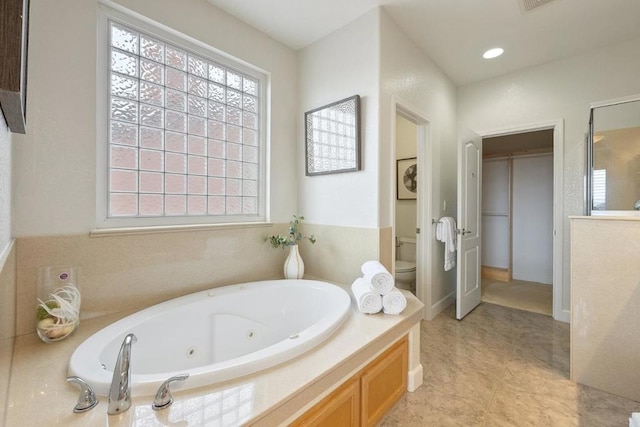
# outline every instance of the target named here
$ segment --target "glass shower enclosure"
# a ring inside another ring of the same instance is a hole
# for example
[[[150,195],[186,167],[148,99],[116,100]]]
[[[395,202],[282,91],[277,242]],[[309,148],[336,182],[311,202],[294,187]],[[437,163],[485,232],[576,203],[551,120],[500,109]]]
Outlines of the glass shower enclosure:
[[[640,215],[640,95],[617,100],[594,104],[591,109],[587,155],[587,215]]]

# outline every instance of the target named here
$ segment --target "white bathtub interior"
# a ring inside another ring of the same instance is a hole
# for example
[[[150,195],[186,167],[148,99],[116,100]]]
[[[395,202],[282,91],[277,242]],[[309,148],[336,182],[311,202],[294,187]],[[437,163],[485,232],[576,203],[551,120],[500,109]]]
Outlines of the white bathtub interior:
[[[183,388],[191,388],[239,377],[276,365],[304,353],[329,337],[345,321],[351,302],[350,297],[343,289],[325,282],[305,280],[279,280],[258,282],[222,287],[185,296],[148,308],[116,322],[93,335],[78,347],[70,359],[69,373],[83,378],[93,386],[97,394],[106,395],[113,375],[112,371],[124,336],[133,332],[138,340],[132,347],[131,361],[133,386],[132,395],[152,395],[163,381],[176,374],[189,372],[190,376]]]

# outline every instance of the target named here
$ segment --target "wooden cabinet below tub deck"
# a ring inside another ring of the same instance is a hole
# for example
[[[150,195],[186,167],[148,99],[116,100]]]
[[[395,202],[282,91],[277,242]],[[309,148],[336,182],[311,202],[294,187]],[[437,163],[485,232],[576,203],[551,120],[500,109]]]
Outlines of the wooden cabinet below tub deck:
[[[306,427],[356,427],[360,425],[360,383],[358,377],[353,377],[339,387],[292,424],[293,427],[305,426]]]
[[[374,426],[398,400],[407,391],[408,361],[408,340],[406,336],[398,342],[365,368],[361,377],[361,394],[362,398],[361,415],[361,426]]]
[[[407,388],[408,362],[408,339],[406,335],[370,363],[310,409],[293,423],[292,427],[349,427],[374,426],[398,400],[405,392]]]

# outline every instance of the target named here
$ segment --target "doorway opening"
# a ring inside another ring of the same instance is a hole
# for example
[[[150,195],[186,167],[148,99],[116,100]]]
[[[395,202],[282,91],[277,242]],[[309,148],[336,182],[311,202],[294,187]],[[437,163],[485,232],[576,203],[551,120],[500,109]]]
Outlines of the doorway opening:
[[[500,133],[496,132],[483,135],[482,218],[482,300],[488,302],[553,316],[557,320],[568,321],[569,315],[562,308],[562,121],[549,124],[522,128]]]
[[[431,259],[433,239],[430,221],[432,197],[432,151],[430,137],[430,122],[419,110],[394,96],[392,100],[391,119],[392,124],[391,135],[392,147],[391,169],[393,173],[391,217],[395,244],[392,249],[393,257],[393,272],[397,285],[404,286],[416,295],[425,305],[423,318],[428,319],[431,313],[431,299],[428,285],[431,281]]]
[[[396,170],[395,232],[395,279],[396,287],[416,293],[417,234],[418,224],[417,218],[418,186],[417,178],[418,164],[418,155],[417,151],[418,143],[418,125],[399,110],[396,114],[396,141],[395,148]]]

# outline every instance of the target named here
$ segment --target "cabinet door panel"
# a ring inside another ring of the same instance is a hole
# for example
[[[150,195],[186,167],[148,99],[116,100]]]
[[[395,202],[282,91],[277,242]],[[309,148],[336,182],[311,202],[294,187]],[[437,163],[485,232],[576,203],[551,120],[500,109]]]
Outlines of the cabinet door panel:
[[[346,382],[320,402],[292,424],[292,426],[335,427],[357,427],[360,423],[360,387],[359,378],[355,377]]]
[[[375,360],[373,364],[366,368],[361,378],[362,392],[362,426],[374,426],[407,390],[408,355],[408,341],[405,337]]]

